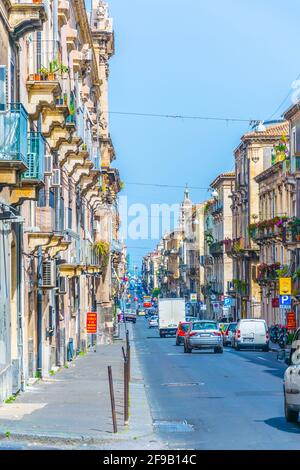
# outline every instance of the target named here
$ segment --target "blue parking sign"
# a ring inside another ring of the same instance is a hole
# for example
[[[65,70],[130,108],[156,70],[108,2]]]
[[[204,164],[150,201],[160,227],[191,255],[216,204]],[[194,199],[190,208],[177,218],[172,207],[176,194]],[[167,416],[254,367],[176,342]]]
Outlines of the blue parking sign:
[[[230,307],[231,305],[231,298],[229,297],[224,297],[224,307]]]
[[[280,307],[287,307],[291,306],[291,295],[280,295]]]

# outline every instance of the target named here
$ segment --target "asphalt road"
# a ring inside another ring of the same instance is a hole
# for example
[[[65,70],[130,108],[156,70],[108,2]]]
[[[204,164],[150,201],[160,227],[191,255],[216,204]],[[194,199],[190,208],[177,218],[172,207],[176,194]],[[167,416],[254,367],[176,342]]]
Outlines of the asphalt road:
[[[169,449],[300,449],[300,424],[286,423],[284,416],[282,379],[286,365],[277,361],[275,352],[249,351],[236,351],[229,348],[224,348],[224,354],[215,354],[209,351],[195,351],[191,354],[183,354],[183,346],[176,346],[174,338],[160,338],[157,329],[149,329],[144,318],[138,318],[134,331],[135,342],[143,373],[155,428],[161,439],[168,443]]]

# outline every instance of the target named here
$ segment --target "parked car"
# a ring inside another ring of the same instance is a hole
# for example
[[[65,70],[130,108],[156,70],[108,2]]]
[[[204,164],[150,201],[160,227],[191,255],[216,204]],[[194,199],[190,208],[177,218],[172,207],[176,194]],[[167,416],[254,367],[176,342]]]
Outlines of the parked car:
[[[299,414],[300,408],[300,329],[299,327],[294,336],[290,353],[289,357],[285,361],[288,366],[289,366],[286,370],[284,376],[284,407],[286,420],[289,422],[297,422]],[[283,355],[285,356],[285,350],[282,350]]]
[[[191,323],[184,337],[184,353],[191,353],[193,349],[214,349],[214,353],[223,353],[223,344],[222,335],[219,329],[217,322],[208,320],[199,320]]]
[[[136,323],[136,314],[135,310],[126,309],[124,313],[124,314],[125,321],[131,321],[132,323]]]
[[[269,335],[267,325],[264,319],[241,319],[237,322],[235,334],[232,338],[233,347],[237,350],[244,348],[258,348],[264,351],[269,351]]]
[[[179,323],[176,334],[176,346],[180,345],[180,344],[184,343],[184,337],[186,333],[188,330],[190,323],[190,321],[184,321]]]
[[[229,323],[227,327],[223,336],[223,345],[226,346],[230,346],[234,345],[232,343],[236,328],[237,323],[235,322],[231,322],[233,323]]]
[[[156,315],[154,315],[150,317],[148,321],[149,328],[156,327],[158,327],[158,316]]]

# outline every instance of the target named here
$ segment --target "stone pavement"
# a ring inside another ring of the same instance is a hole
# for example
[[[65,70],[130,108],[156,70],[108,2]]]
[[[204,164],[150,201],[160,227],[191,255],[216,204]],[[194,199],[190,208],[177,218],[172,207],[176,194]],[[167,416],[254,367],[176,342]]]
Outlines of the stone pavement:
[[[129,425],[125,428],[123,422],[123,365],[122,348],[125,344],[125,328],[122,323],[120,330],[120,339],[114,340],[113,344],[97,346],[97,351],[90,350],[85,356],[79,357],[66,368],[62,368],[52,377],[39,381],[17,397],[15,401],[9,404],[0,405],[0,440],[8,442],[23,442],[65,448],[86,446],[94,448],[120,449],[136,448],[162,448],[162,444],[157,439],[153,432],[152,421],[140,368],[133,343],[131,341],[131,373],[130,396],[130,414]],[[108,364],[112,366],[118,426],[118,434],[113,434],[107,368]],[[126,326],[132,340],[132,324]]]

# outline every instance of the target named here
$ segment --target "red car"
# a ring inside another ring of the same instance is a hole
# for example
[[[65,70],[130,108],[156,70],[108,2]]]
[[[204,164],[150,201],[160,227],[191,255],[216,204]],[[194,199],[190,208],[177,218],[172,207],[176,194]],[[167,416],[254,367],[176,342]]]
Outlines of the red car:
[[[182,343],[183,345],[184,341],[184,337],[189,327],[190,323],[191,322],[180,322],[176,333],[176,345],[178,346]]]

